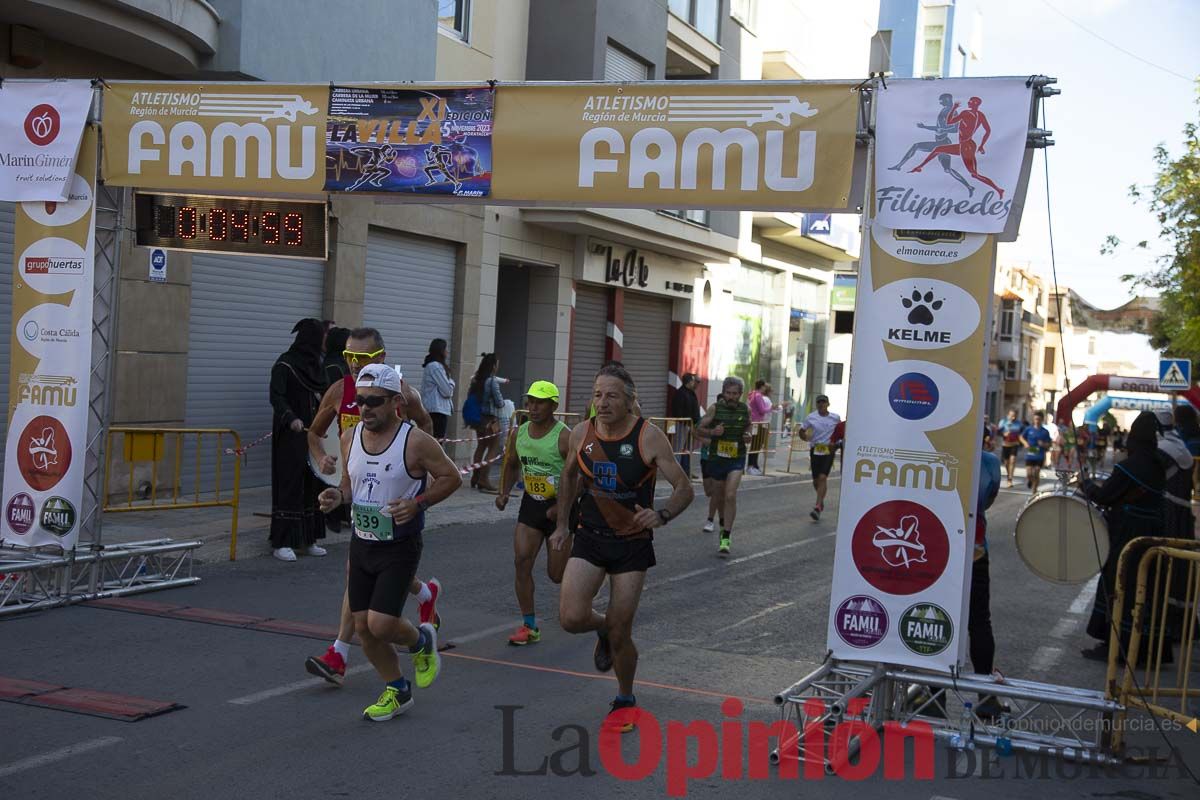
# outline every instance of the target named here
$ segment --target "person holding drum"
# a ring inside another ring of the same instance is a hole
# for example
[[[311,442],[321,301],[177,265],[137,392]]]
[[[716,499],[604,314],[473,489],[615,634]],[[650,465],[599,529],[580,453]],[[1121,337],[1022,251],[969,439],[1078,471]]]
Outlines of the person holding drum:
[[[1081,483],[1081,491],[1087,499],[1104,509],[1104,517],[1108,530],[1109,546],[1108,555],[1101,569],[1101,578],[1087,628],[1087,634],[1101,643],[1080,652],[1086,659],[1108,661],[1109,639],[1115,625],[1110,615],[1116,594],[1118,577],[1131,590],[1134,573],[1128,567],[1137,568],[1137,560],[1128,563],[1127,575],[1117,576],[1118,558],[1127,544],[1137,537],[1162,535],[1162,508],[1166,477],[1162,460],[1158,457],[1157,442],[1158,423],[1155,414],[1149,411],[1140,413],[1131,426],[1127,440],[1127,457],[1115,466],[1111,476],[1101,484],[1091,480]],[[1126,640],[1130,632],[1130,620],[1120,620],[1121,639]]]
[[[1040,472],[1045,463],[1047,450],[1053,441],[1049,432],[1043,424],[1045,418],[1043,412],[1035,412],[1032,424],[1021,433],[1019,440],[1020,444],[1026,448],[1025,458],[1026,476],[1027,485],[1033,494],[1037,494],[1040,480]]]
[[[540,630],[536,623],[534,596],[533,566],[543,542],[555,532],[557,517],[557,484],[564,467],[570,439],[570,428],[554,417],[559,401],[559,390],[552,382],[540,380],[531,384],[526,394],[526,408],[529,413],[528,421],[510,431],[506,448],[511,457],[505,457],[501,475],[501,488],[494,505],[501,511],[505,509],[519,472],[523,477],[525,489],[521,502],[514,536],[515,590],[523,619],[522,624],[508,640],[510,645],[523,646],[540,641]],[[553,583],[560,584],[570,555],[570,541],[561,551],[547,547],[547,573]]]
[[[362,369],[369,364],[382,364],[386,357],[385,345],[379,330],[362,326],[350,332],[343,355],[351,373],[328,388],[308,432],[309,462],[319,479],[332,486],[340,485],[343,470],[339,466],[340,435],[354,428],[361,419],[355,396],[355,382]],[[343,597],[337,638],[322,656],[308,657],[305,665],[308,672],[340,686],[343,681],[355,630],[347,593]],[[432,422],[416,391],[401,379],[401,390],[397,402],[397,414],[402,420],[406,418],[427,435],[432,433]],[[418,597],[421,622],[440,627],[440,618],[435,609],[441,586],[435,577],[426,583],[414,577],[409,591]]]

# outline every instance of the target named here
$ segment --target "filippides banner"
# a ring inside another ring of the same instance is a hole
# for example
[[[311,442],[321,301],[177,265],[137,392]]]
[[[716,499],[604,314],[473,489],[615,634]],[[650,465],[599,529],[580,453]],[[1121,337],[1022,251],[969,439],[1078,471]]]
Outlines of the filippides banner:
[[[39,81],[5,80],[0,86],[0,200],[17,201],[64,201],[69,190],[84,128],[93,99],[92,84],[87,80],[59,80]]]
[[[325,185],[325,134],[330,91],[328,85],[155,83],[113,83],[106,85],[102,97],[104,152],[101,177],[110,185],[216,193],[320,193]]]
[[[669,83],[500,86],[497,91],[493,196],[500,200],[537,202],[671,208],[741,208],[762,210],[848,207],[856,136],[858,94],[853,83],[673,84]]]
[[[962,661],[965,646],[970,564],[972,560],[986,354],[995,253],[995,237],[942,231],[894,231],[875,221],[868,225],[859,277],[843,473],[827,646],[840,658],[902,664],[947,671]]]
[[[57,545],[71,550],[78,538],[84,479],[91,369],[94,260],[95,190],[97,134],[91,126],[84,133],[67,201],[25,202],[16,207],[14,246],[9,411],[3,486],[4,514],[0,527],[0,541],[21,546]]]
[[[1018,182],[1028,134],[1033,93],[1024,79],[932,80],[892,80],[876,95],[875,217],[881,224],[894,228],[937,228],[980,233],[999,233],[1005,229]]]

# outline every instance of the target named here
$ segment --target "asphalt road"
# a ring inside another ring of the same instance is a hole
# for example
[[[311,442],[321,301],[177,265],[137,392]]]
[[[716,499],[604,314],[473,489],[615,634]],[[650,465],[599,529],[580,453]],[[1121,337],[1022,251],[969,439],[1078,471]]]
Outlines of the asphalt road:
[[[131,723],[0,701],[0,798],[99,798],[557,797],[662,797],[668,793],[666,760],[642,781],[618,780],[601,766],[596,732],[616,684],[591,668],[592,637],[566,635],[556,625],[557,594],[538,561],[537,603],[544,639],[523,650],[506,646],[507,635],[519,620],[511,588],[511,532],[516,503],[493,523],[442,528],[428,535],[420,575],[439,577],[444,586],[442,639],[456,644],[445,655],[442,675],[405,716],[381,725],[361,720],[361,710],[375,699],[381,684],[356,648],[345,687],[338,689],[307,678],[302,661],[326,648],[328,641],[78,605],[0,622],[0,675],[180,703],[185,709]],[[659,566],[651,570],[634,631],[641,653],[638,701],[661,721],[724,720],[722,698],[743,697],[741,722],[777,720],[771,696],[805,675],[823,660],[837,498],[818,524],[806,517],[814,496],[808,482],[785,477],[744,491],[730,558],[717,558],[715,535],[701,533],[702,499],[655,538]],[[991,512],[992,614],[997,640],[997,667],[1008,676],[1099,689],[1105,669],[1078,656],[1090,594],[1086,587],[1045,584],[1027,571],[1012,547],[1013,525],[1027,493],[1005,489]],[[1011,798],[1195,798],[1196,786],[1172,774],[1157,779],[1144,769],[1113,773],[1049,769],[1045,778],[1017,777],[1000,765],[1001,778],[947,777],[948,757],[940,749],[934,780],[782,780],[773,769],[766,780],[695,779],[686,785],[688,797],[727,797],[738,791],[765,797]],[[268,558],[202,566],[198,586],[147,595],[143,599],[333,626],[340,600],[346,547],[340,544],[327,557],[284,564]],[[1195,769],[1200,763],[1200,736],[1179,729],[1169,735]],[[537,772],[544,758],[564,749],[550,764],[570,776],[497,773]],[[625,737],[624,753],[632,761],[637,737]]]

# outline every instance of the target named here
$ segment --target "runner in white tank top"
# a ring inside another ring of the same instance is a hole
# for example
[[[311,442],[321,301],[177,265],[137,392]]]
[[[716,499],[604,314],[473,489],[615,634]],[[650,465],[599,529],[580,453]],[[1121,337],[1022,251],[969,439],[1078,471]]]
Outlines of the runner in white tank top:
[[[387,449],[377,455],[369,453],[363,445],[363,427],[361,421],[355,428],[347,464],[352,490],[351,509],[355,535],[370,541],[386,542],[420,534],[424,525],[424,510],[419,510],[412,520],[397,526],[383,508],[393,500],[412,500],[423,493],[426,483],[425,474],[415,478],[408,470],[405,456],[412,426],[411,422],[403,421]]]

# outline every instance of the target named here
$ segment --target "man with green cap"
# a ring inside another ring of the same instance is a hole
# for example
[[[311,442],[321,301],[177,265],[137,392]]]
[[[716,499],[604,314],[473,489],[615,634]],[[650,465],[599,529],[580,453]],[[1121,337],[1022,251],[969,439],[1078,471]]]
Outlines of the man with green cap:
[[[555,532],[557,517],[557,486],[569,447],[570,429],[554,417],[559,401],[559,390],[552,382],[540,380],[532,383],[526,394],[527,421],[509,432],[507,452],[517,457],[505,459],[501,477],[501,488],[495,503],[498,510],[504,510],[518,475],[522,476],[525,488],[518,515],[514,539],[515,591],[523,618],[522,624],[509,639],[509,645],[522,646],[538,642],[541,634],[535,616],[533,566],[544,540]],[[561,583],[570,552],[570,546],[560,550],[547,548],[547,569],[549,578],[556,584]]]

